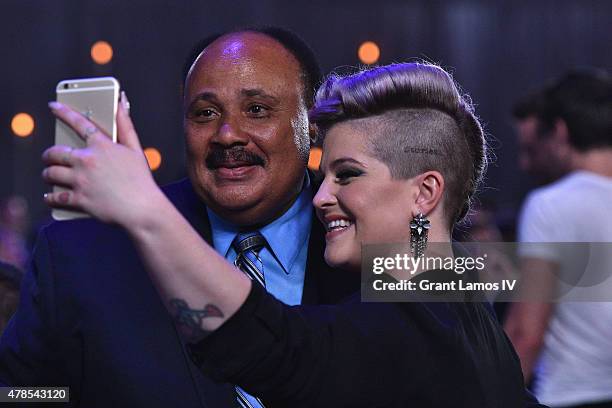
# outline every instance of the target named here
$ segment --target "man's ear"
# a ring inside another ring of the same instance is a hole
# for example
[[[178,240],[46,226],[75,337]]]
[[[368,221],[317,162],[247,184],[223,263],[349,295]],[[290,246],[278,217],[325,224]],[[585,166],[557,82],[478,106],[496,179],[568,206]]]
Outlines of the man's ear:
[[[318,129],[317,125],[313,123],[309,123],[309,135],[311,146],[314,146],[318,140]]]
[[[555,142],[555,143],[565,145],[569,144],[569,131],[566,122],[561,118],[555,120],[552,132],[552,136]]]
[[[570,141],[569,130],[566,123],[563,119],[557,119],[554,124],[551,134],[552,136],[549,140],[548,148],[552,156],[551,160],[555,158],[559,165],[567,166],[571,159],[574,149]]]
[[[418,191],[415,203],[418,210],[424,214],[430,214],[438,205],[441,202],[445,186],[445,182],[443,177],[439,171],[428,171],[417,176],[415,180],[418,188]]]

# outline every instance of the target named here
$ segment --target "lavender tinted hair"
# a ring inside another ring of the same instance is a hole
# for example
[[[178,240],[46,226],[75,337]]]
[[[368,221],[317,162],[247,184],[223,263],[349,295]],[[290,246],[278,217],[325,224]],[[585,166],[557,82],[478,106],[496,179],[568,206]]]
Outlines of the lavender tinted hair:
[[[374,157],[386,164],[394,178],[410,178],[427,171],[435,170],[441,173],[445,181],[444,209],[450,228],[465,217],[469,209],[472,198],[483,177],[487,162],[486,140],[470,99],[462,95],[451,76],[439,66],[423,63],[403,63],[373,68],[343,77],[331,75],[318,90],[314,106],[310,112],[310,120],[317,125],[321,137],[336,124],[350,120],[359,126],[368,127],[368,145]]]

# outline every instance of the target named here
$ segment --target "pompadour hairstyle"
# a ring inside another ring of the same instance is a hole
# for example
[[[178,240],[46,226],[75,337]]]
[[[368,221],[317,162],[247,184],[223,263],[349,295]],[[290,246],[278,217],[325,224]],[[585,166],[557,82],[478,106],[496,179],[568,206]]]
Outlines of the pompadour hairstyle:
[[[271,26],[263,27],[249,27],[227,31],[209,36],[199,41],[189,54],[183,67],[183,78],[185,83],[192,66],[202,51],[215,41],[221,37],[227,35],[245,32],[253,32],[265,35],[275,40],[279,43],[297,59],[301,69],[301,78],[303,82],[303,88],[305,101],[308,108],[312,107],[315,91],[322,78],[321,69],[317,59],[314,53],[307,43],[296,34],[289,30],[283,28]]]
[[[358,120],[368,127],[368,144],[373,156],[387,165],[393,178],[410,178],[427,171],[434,170],[439,171],[445,179],[444,210],[450,228],[464,218],[469,209],[472,198],[483,177],[487,162],[487,150],[485,136],[468,97],[462,95],[451,76],[439,66],[425,63],[400,63],[368,69],[354,74],[342,77],[332,74],[316,93],[314,108],[310,112],[310,120],[317,125],[321,136],[336,124],[351,120]]]

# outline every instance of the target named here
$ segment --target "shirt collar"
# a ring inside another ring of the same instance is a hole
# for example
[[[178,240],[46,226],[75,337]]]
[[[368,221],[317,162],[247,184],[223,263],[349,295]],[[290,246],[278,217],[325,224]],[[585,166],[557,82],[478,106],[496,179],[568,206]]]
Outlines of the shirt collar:
[[[299,254],[300,250],[307,242],[313,217],[311,204],[312,200],[312,190],[309,174],[306,172],[302,190],[293,204],[283,215],[258,230],[265,237],[276,258],[282,265],[284,270],[288,273]],[[231,248],[231,244],[240,229],[239,227],[226,221],[207,208],[212,232],[213,244],[216,250],[225,257],[229,255]]]

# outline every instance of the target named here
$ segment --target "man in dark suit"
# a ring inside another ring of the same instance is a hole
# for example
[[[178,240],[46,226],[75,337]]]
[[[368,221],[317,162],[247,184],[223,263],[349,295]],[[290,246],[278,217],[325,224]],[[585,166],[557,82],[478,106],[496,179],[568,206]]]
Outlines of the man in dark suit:
[[[330,270],[323,261],[323,229],[312,214],[311,200],[314,180],[306,171],[311,130],[306,116],[320,72],[309,48],[291,33],[276,29],[237,31],[208,39],[186,76],[184,103],[189,179],[167,186],[165,193],[203,238],[230,260],[238,255],[232,245],[236,234],[257,231],[267,240],[260,254],[268,290],[286,303],[330,303],[355,290],[340,272]],[[155,291],[129,238],[120,228],[87,219],[54,223],[41,231],[31,266],[24,279],[19,309],[9,324],[0,344],[0,383],[15,386],[70,386],[70,406],[91,407],[125,406],[136,407],[236,407],[235,389],[231,384],[220,384],[204,377],[192,363],[171,319]]]

